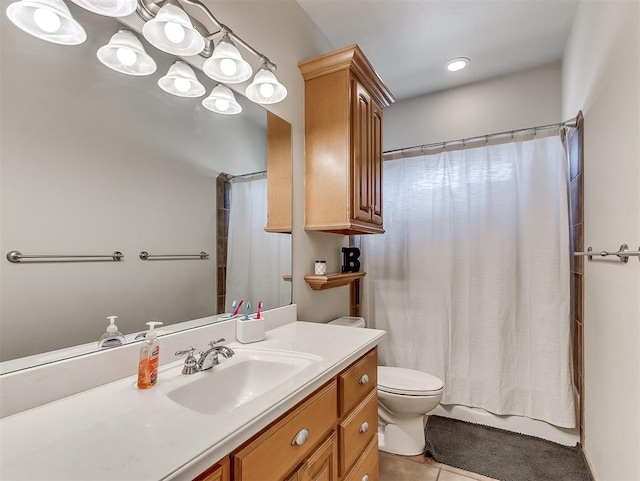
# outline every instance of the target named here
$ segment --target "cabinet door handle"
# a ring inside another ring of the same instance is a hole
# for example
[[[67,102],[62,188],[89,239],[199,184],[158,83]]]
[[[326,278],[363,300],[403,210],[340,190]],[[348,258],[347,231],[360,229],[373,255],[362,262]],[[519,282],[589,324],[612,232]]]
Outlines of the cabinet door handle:
[[[369,425],[367,421],[366,421],[362,423],[359,430],[360,433],[365,433],[368,431],[369,427]]]
[[[367,374],[363,374],[359,380],[358,383],[363,385],[368,383],[369,382],[369,378]]]
[[[369,481],[369,477],[368,473],[363,476],[361,481]]]
[[[370,209],[373,210],[374,210],[375,206],[374,204],[370,204]]]
[[[307,442],[309,435],[309,430],[306,428],[302,428],[296,435],[291,442],[292,446],[296,445],[301,446]]]

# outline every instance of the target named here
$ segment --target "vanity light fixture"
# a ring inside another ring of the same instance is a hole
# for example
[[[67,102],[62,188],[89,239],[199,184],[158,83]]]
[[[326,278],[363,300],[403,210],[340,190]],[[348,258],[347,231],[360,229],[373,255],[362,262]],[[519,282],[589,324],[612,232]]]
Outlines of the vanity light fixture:
[[[169,69],[166,75],[158,80],[159,87],[166,92],[177,96],[193,98],[202,96],[205,92],[205,88],[197,79],[193,70],[189,65],[182,61],[176,61]]]
[[[279,102],[285,98],[287,94],[287,89],[279,82],[266,61],[263,61],[262,65],[249,86],[247,86],[245,93],[248,98],[253,101],[260,104],[271,104]]]
[[[277,79],[273,71],[278,68],[271,60],[242,39],[227,26],[218,21],[206,5],[200,0],[71,0],[76,4],[94,13],[117,17],[127,16],[135,10],[143,21],[142,34],[147,41],[160,50],[178,56],[188,56],[199,55],[205,58],[203,69],[206,75],[222,83],[231,84],[244,82],[253,75],[253,68],[242,56],[236,44],[241,46],[261,60],[261,66],[245,92],[249,99],[259,104],[272,104],[284,100],[288,91]],[[8,6],[7,15],[16,26],[30,34],[50,42],[69,45],[80,44],[86,40],[86,33],[80,24],[74,20],[63,0],[18,0]],[[148,75],[156,71],[156,63],[145,51],[139,39],[129,31],[121,30],[112,37],[109,43],[99,49],[97,55],[100,61],[113,70],[133,76]],[[162,89],[172,94],[187,97],[202,96],[205,88],[198,82],[189,65],[177,63],[169,71],[158,83]],[[214,87],[217,96],[205,98],[207,108],[219,113],[234,114],[242,111],[231,90]],[[213,25],[212,30],[183,10],[182,5],[198,8]],[[213,40],[218,35],[222,36],[215,49]]]
[[[145,23],[142,29],[143,35],[147,41],[159,49],[167,53],[183,56],[187,56],[196,55],[203,51],[205,45],[205,41],[201,34],[195,29],[191,22],[190,18],[182,8],[176,4],[172,3],[166,3],[160,9],[155,17]]]
[[[205,61],[203,65],[203,70],[206,75],[217,81],[232,84],[244,82],[252,76],[253,72],[251,66],[242,57],[239,51],[231,40],[228,33],[225,31],[223,37],[213,51],[212,56]]]
[[[220,114],[231,115],[238,114],[242,111],[242,107],[238,104],[232,91],[227,87],[219,84],[214,88],[209,96],[202,101],[202,105],[209,110]]]
[[[27,33],[43,40],[54,43],[66,45],[77,45],[83,43],[86,39],[86,33],[83,28],[72,16],[68,8],[62,0],[21,0],[8,6],[6,12],[11,22]]]
[[[108,44],[101,47],[97,52],[97,56],[101,63],[110,68],[121,73],[136,76],[150,75],[156,71],[156,62],[145,51],[140,41],[132,32],[125,30],[120,30],[112,36]]]
[[[100,15],[112,17],[125,17],[135,12],[137,7],[137,0],[71,0],[77,5],[87,10]]]
[[[450,60],[444,65],[446,69],[451,72],[455,72],[461,70],[465,68],[469,65],[470,61],[467,57],[458,57]]]

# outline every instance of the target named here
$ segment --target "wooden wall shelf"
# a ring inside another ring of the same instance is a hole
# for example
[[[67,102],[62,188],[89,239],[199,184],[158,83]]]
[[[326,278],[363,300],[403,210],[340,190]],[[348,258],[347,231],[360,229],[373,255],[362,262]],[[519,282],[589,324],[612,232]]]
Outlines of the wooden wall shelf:
[[[328,274],[323,276],[319,275],[308,275],[303,278],[310,286],[314,290],[322,290],[336,287],[345,286],[357,279],[364,277],[367,274],[364,272],[351,272],[347,273],[340,273]]]

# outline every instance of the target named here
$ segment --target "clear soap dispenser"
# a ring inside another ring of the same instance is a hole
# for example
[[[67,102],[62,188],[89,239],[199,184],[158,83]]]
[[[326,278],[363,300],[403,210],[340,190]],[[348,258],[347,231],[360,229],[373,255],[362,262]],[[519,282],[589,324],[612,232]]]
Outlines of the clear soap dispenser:
[[[123,334],[119,332],[117,327],[115,324],[115,320],[118,316],[113,315],[106,318],[110,321],[105,333],[101,336],[98,342],[98,347],[101,349],[105,349],[120,346],[125,343],[125,338]]]
[[[155,325],[161,325],[164,323],[157,321],[152,321],[145,323],[150,327],[142,343],[139,360],[138,376],[137,385],[139,389],[146,389],[152,387],[156,384],[158,375],[159,355],[159,343],[157,339],[157,334],[154,329]]]

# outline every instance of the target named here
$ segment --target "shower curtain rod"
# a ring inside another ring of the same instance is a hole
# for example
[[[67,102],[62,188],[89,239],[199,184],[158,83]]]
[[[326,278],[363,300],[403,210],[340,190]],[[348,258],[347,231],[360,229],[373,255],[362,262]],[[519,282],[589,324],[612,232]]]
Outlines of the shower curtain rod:
[[[228,180],[233,181],[237,179],[240,180],[248,180],[253,177],[257,177],[262,176],[267,174],[266,170],[262,171],[260,171],[244,174],[240,174],[235,176],[231,176]]]
[[[471,144],[482,142],[486,145],[490,140],[501,139],[505,142],[513,139],[515,135],[530,133],[534,136],[539,132],[563,128],[564,127],[576,127],[577,123],[577,118],[575,117],[566,121],[559,123],[495,133],[449,141],[439,142],[398,149],[390,150],[383,153],[383,160],[392,160],[400,158],[413,157],[419,155],[426,154],[426,149],[434,153],[447,150],[447,147],[451,147],[464,148]]]

